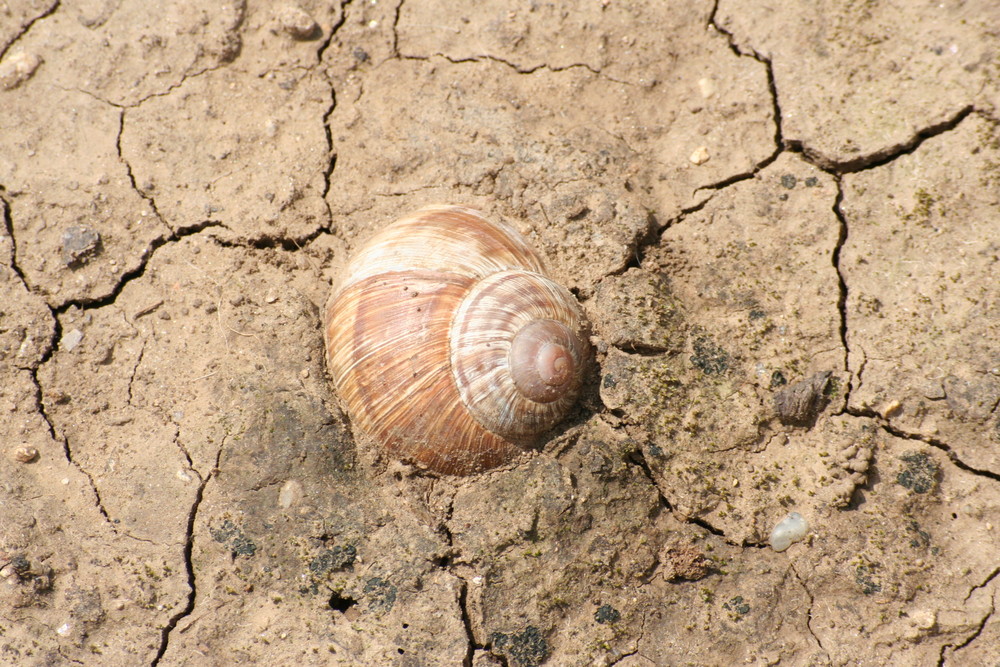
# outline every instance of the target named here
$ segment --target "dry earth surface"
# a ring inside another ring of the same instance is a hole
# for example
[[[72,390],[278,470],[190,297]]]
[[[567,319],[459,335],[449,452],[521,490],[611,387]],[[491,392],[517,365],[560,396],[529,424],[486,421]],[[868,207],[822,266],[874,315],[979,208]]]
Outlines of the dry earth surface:
[[[0,661],[12,665],[372,664],[377,665],[996,665],[1000,660],[1000,7],[995,0],[701,1],[463,2],[384,0],[201,3],[128,0],[6,0],[0,7]],[[331,282],[353,248],[397,216],[431,202],[467,203],[518,226],[547,257],[552,273],[578,295],[592,323],[597,360],[578,412],[540,448],[508,467],[470,478],[438,478],[385,458],[352,431],[325,378],[320,316]],[[809,536],[780,553],[766,545],[771,528],[792,510],[807,518]]]

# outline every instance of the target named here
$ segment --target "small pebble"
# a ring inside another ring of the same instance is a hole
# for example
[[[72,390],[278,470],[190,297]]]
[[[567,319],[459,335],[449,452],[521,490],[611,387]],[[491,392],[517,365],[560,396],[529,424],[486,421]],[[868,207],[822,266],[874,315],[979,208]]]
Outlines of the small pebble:
[[[75,328],[64,334],[60,342],[60,348],[66,351],[71,351],[80,344],[84,336],[84,334],[78,329]]]
[[[710,98],[716,91],[716,86],[713,80],[709,78],[702,78],[698,80],[699,90],[704,98]]]
[[[28,446],[22,446],[15,449],[14,456],[15,460],[22,463],[29,463],[37,459],[39,453],[36,447]]]
[[[689,157],[690,162],[695,165],[700,165],[706,162],[710,159],[708,148],[706,146],[702,146],[695,149]]]
[[[775,526],[770,536],[769,543],[773,550],[777,552],[781,552],[788,548],[792,543],[802,540],[808,532],[809,528],[808,523],[802,515],[797,512],[791,512]]]
[[[303,489],[301,484],[295,480],[287,480],[280,489],[278,499],[279,506],[286,509],[300,502],[303,497]]]
[[[6,58],[4,62],[0,63],[0,90],[11,90],[30,78],[42,62],[42,58],[35,54],[29,54],[22,52],[16,52]]]
[[[84,264],[101,250],[101,238],[98,232],[88,227],[82,226],[71,226],[64,231],[61,238],[62,244],[62,257],[64,264],[70,267],[77,267]]]
[[[318,30],[318,26],[314,19],[307,13],[299,7],[291,6],[287,6],[278,11],[277,20],[280,29],[295,39],[304,40],[317,36]]]

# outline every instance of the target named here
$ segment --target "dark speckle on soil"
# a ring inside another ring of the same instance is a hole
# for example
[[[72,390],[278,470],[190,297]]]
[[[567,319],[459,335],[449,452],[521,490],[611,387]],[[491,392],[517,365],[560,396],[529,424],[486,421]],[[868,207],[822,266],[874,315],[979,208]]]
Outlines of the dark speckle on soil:
[[[18,577],[24,577],[30,572],[30,561],[23,555],[14,555],[11,561],[11,565]]]
[[[316,574],[322,574],[328,572],[345,568],[353,565],[356,558],[356,548],[352,545],[347,545],[343,547],[339,546],[321,551],[309,564],[309,570]]]
[[[610,605],[606,604],[598,608],[595,614],[595,621],[602,624],[617,623],[620,619],[620,612]]]
[[[905,465],[904,469],[898,473],[896,480],[898,484],[918,494],[926,493],[934,489],[937,484],[940,468],[929,455],[923,452],[913,452],[900,457]]]
[[[369,611],[379,616],[389,612],[393,607],[395,603],[397,595],[397,588],[386,580],[380,577],[374,577],[368,580],[363,590],[363,592],[368,601],[368,607]]]
[[[547,643],[537,628],[529,625],[524,631],[518,634],[511,634],[496,632],[491,636],[491,641],[494,651],[506,654],[511,665],[518,667],[535,667],[542,664],[548,656],[549,649]]]
[[[788,189],[792,189],[797,185],[797,180],[795,176],[791,174],[786,174],[781,177],[781,182],[782,186]]]
[[[731,612],[731,616],[734,620],[739,621],[752,610],[750,606],[742,596],[735,596],[730,601],[723,603],[722,607]]]
[[[862,564],[857,566],[855,573],[855,581],[861,588],[862,592],[866,595],[871,595],[880,592],[882,589],[881,585],[875,581],[873,577],[875,569],[875,566],[871,564]]]
[[[917,548],[928,547],[931,541],[931,537],[929,533],[921,528],[917,521],[911,521],[908,526],[908,531],[914,534],[914,536],[910,541],[910,547]]]
[[[258,546],[244,534],[240,528],[235,525],[232,521],[227,519],[219,528],[210,528],[210,533],[217,542],[223,543],[227,543],[232,552],[233,556],[242,556],[251,557],[255,555]]]
[[[720,374],[729,369],[729,355],[720,347],[706,337],[700,337],[693,342],[694,353],[690,358],[692,363],[706,374]]]

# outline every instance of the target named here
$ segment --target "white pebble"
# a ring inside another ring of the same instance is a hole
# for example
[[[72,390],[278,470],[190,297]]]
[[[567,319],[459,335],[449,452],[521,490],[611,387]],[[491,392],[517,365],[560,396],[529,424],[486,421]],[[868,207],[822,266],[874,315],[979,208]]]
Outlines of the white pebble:
[[[78,329],[75,328],[64,334],[60,342],[60,348],[66,351],[71,351],[79,345],[85,335]]]
[[[303,497],[303,489],[301,484],[294,480],[287,480],[280,490],[278,500],[279,506],[286,509],[300,502]]]
[[[707,146],[701,146],[696,148],[689,157],[690,162],[695,165],[700,165],[706,162],[711,158]]]
[[[770,536],[769,543],[773,550],[777,552],[785,551],[792,543],[802,540],[806,535],[809,529],[808,523],[802,515],[797,512],[791,512],[775,526]]]

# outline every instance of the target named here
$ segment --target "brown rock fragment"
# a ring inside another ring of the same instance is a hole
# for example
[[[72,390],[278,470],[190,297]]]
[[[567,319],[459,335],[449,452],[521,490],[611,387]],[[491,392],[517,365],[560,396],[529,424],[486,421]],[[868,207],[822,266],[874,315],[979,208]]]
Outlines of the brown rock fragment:
[[[315,37],[320,33],[319,28],[315,20],[309,14],[299,7],[293,6],[286,6],[278,11],[276,19],[279,29],[293,38],[299,40],[307,40]]]
[[[680,580],[695,581],[702,579],[711,572],[711,561],[698,549],[690,545],[667,547],[662,556],[664,578],[669,581],[676,581]]]
[[[37,459],[38,456],[38,452],[37,448],[29,446],[20,446],[14,450],[13,457],[16,461],[23,463],[29,463]]]
[[[824,392],[832,372],[827,370],[815,374],[806,379],[791,385],[775,394],[774,399],[775,408],[780,421],[787,425],[808,426],[814,423],[815,419],[826,403]]]

